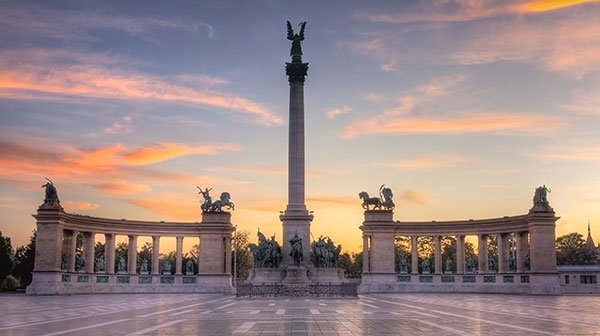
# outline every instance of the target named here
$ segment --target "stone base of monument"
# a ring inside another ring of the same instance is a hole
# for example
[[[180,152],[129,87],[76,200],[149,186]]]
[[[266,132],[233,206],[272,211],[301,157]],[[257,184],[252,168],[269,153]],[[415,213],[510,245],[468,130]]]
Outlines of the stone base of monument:
[[[311,282],[308,276],[308,269],[303,266],[288,266],[285,270],[285,277],[282,282],[284,284],[310,284]]]
[[[282,282],[284,275],[283,269],[275,268],[255,268],[251,270],[251,271],[247,281],[253,284],[278,284]]]
[[[310,282],[318,284],[338,284],[343,283],[347,281],[344,276],[344,270],[340,268],[309,268],[308,273],[308,277]]]

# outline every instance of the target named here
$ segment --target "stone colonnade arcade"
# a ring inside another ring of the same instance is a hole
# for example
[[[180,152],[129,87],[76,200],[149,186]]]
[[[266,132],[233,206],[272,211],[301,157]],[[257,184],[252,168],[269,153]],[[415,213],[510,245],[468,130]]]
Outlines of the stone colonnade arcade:
[[[215,292],[224,293],[233,293],[231,270],[231,242],[233,227],[230,221],[231,214],[227,212],[203,213],[201,222],[189,223],[136,221],[121,219],[108,219],[65,213],[58,203],[52,204],[44,203],[34,216],[37,221],[37,233],[35,263],[32,284],[27,287],[27,294],[127,293]],[[176,237],[176,261],[173,275],[171,270],[162,271],[159,262],[160,237]],[[182,269],[182,248],[184,239],[192,239],[199,242],[198,268],[196,273],[193,269]],[[138,265],[137,256],[137,239],[142,236],[152,237],[153,253],[150,265]],[[104,268],[99,270],[94,259],[95,234],[103,234],[105,238],[105,252],[103,260]],[[115,259],[115,244],[117,235],[128,237],[128,252],[126,264]],[[76,241],[78,232],[83,234],[83,242],[82,267],[76,267]]]
[[[556,264],[555,239],[555,224],[558,218],[547,203],[538,203],[525,215],[479,220],[417,222],[394,221],[392,210],[369,210],[364,212],[363,233],[363,271],[360,289],[363,293],[386,292],[476,292],[499,293],[550,294],[562,294]],[[419,237],[431,237],[434,244],[434,263],[429,271],[419,271],[417,241]],[[411,255],[405,263],[404,272],[396,273],[395,236],[411,237]],[[448,263],[454,263],[453,271],[443,267],[441,241],[446,236],[456,237],[456,257]],[[472,260],[471,267],[466,266],[465,247],[465,235],[478,237],[478,260]],[[495,235],[498,249],[497,266],[488,266],[488,252],[487,239],[488,235]],[[513,253],[509,253],[508,237],[514,237]]]

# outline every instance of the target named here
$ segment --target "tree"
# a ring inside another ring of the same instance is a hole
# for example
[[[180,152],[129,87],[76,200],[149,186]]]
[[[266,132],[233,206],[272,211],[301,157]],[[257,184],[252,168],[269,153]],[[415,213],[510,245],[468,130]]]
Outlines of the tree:
[[[34,229],[28,245],[18,247],[15,253],[15,266],[12,273],[19,281],[20,288],[24,288],[30,284],[32,280],[32,272],[34,268],[35,258],[35,248],[37,233]]]
[[[0,283],[2,283],[7,276],[11,274],[14,266],[13,255],[13,251],[11,243],[11,239],[8,237],[3,237],[0,231]]]
[[[597,252],[593,249],[586,247],[583,235],[575,232],[556,238],[557,262],[560,265],[584,265],[597,264]]]
[[[236,274],[238,279],[247,279],[249,275],[249,272],[252,267],[252,260],[249,248],[249,232],[246,230],[242,230],[240,231],[236,231],[233,242],[235,253],[232,253],[232,274]],[[237,267],[237,271],[238,272],[234,273],[234,267]],[[235,254],[235,260],[233,259]]]

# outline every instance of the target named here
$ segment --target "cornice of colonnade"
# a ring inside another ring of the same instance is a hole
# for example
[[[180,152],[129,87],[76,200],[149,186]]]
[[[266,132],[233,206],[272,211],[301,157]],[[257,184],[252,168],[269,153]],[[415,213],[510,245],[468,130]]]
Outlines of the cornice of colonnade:
[[[65,229],[83,232],[92,232],[98,234],[132,235],[141,236],[151,236],[172,237],[197,236],[201,233],[209,234],[211,233],[220,234],[233,232],[234,228],[229,221],[229,213],[222,213],[226,220],[220,221],[214,221],[214,217],[210,222],[181,222],[149,221],[105,218],[69,213],[59,210],[38,210],[38,213],[32,216],[39,220],[50,216],[57,219],[59,224]]]
[[[532,223],[541,224],[540,221],[545,222],[549,225],[553,225],[559,217],[555,217],[554,211],[549,211],[541,213],[533,212],[524,215],[508,216],[485,219],[476,219],[445,221],[392,221],[391,212],[372,221],[369,218],[375,219],[377,215],[372,210],[365,213],[365,221],[360,228],[365,233],[390,233],[401,236],[445,236],[468,235],[491,234],[521,232],[528,231]],[[382,220],[384,216],[390,220]]]

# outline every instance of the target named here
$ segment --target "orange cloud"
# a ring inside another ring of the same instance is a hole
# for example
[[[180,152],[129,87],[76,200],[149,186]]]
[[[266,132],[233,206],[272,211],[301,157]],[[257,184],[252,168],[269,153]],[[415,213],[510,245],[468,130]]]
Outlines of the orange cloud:
[[[401,161],[392,165],[395,167],[418,170],[429,169],[448,168],[464,166],[477,160],[473,157],[462,155],[452,155],[444,154],[442,155],[427,155],[419,158]]]
[[[428,201],[428,197],[424,194],[418,191],[410,189],[403,191],[401,195],[398,198],[400,202],[400,203],[404,202],[417,204],[422,205],[426,204]]]
[[[333,119],[341,115],[347,114],[348,113],[352,111],[354,109],[350,106],[348,105],[344,105],[339,107],[334,107],[327,110],[326,113],[327,118],[332,119]]]
[[[306,199],[307,203],[313,203],[318,206],[339,205],[346,205],[355,206],[361,202],[358,198],[343,197],[321,196],[315,197],[307,197]]]
[[[598,4],[600,1],[596,0],[535,0],[533,1],[528,1],[516,7],[517,11],[526,13],[531,12],[542,12],[555,10],[573,6],[583,4],[590,3],[594,3]]]
[[[101,191],[109,193],[131,193],[146,192],[151,190],[151,188],[145,184],[133,183],[123,180],[109,181],[111,182],[101,183],[93,186]]]
[[[123,154],[122,157],[125,163],[129,164],[142,165],[156,163],[172,159],[177,157],[194,154],[201,155],[213,155],[223,151],[237,151],[241,148],[235,145],[225,144],[215,145],[197,146],[193,147],[181,144],[173,143],[156,143],[148,146],[136,149]]]
[[[63,206],[64,207],[69,210],[94,210],[99,208],[100,206],[99,204],[81,201],[65,201],[61,202]]]
[[[84,63],[77,54],[72,58],[70,53],[60,54],[48,50],[46,59],[42,56],[46,51],[37,49],[33,52],[33,56],[29,56],[29,50],[16,50],[0,53],[0,96],[7,98],[21,98],[29,96],[40,100],[40,93],[44,94],[120,100],[151,100],[214,107],[246,115],[265,125],[276,125],[284,123],[280,117],[261,104],[242,97],[206,90],[202,90],[168,81],[162,78],[115,67],[108,67],[102,63],[94,65],[88,61]],[[91,54],[91,59],[98,58]]]
[[[144,208],[161,215],[165,216],[164,220],[200,221],[201,212],[199,204],[195,199],[187,197],[183,197],[177,194],[163,194],[156,194],[151,198],[127,200],[128,203]]]
[[[559,129],[561,125],[559,121],[552,117],[540,115],[523,115],[491,113],[489,114],[470,114],[459,116],[453,119],[413,118],[399,118],[388,120],[371,119],[364,121],[355,122],[346,126],[342,132],[342,138],[351,138],[359,135],[380,134],[407,134],[426,133],[449,134],[476,133],[497,133],[501,134],[512,133],[535,134],[548,134]]]

